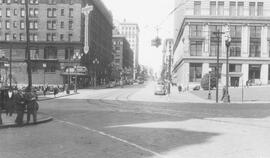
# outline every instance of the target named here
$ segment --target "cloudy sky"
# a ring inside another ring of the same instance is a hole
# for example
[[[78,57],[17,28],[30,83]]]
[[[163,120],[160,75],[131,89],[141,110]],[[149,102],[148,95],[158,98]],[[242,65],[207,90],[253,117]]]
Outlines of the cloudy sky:
[[[173,25],[172,27],[173,21],[173,15],[169,16],[167,15],[174,9],[174,0],[102,0],[109,10],[111,10],[113,15],[114,20],[119,23],[126,19],[127,22],[138,23],[140,28],[140,34],[139,57],[139,63],[145,65],[152,67],[155,71],[159,71],[161,66],[162,54],[161,50],[162,46],[156,48],[151,46],[151,40],[157,36],[157,32],[156,27],[159,26],[159,30],[158,33],[160,37],[164,40],[166,38],[173,38]]]

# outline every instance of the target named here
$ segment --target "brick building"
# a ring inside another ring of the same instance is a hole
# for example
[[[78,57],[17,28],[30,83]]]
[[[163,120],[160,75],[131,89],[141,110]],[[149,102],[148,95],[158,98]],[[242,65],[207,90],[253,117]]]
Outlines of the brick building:
[[[113,38],[113,48],[115,53],[114,56],[114,62],[113,62],[116,67],[119,71],[119,75],[121,71],[121,73],[125,73],[126,77],[131,79],[133,75],[133,51],[130,47],[130,45],[126,38],[124,36],[118,35],[114,35]]]
[[[91,65],[93,56],[100,58],[100,64],[98,67],[109,64],[111,58],[112,20],[111,14],[101,2],[97,0],[29,0],[29,18],[30,40],[30,53],[32,65],[32,75],[33,85],[41,85],[45,82],[47,84],[59,84],[68,83],[69,78],[73,83],[75,74],[73,66],[81,64],[88,68],[88,73],[78,73],[80,85],[89,85],[92,73]],[[10,59],[10,52],[12,55],[12,81],[19,84],[27,84],[26,57],[25,49],[26,47],[25,0],[0,0],[0,50],[0,55]],[[84,16],[81,9],[87,4],[93,5],[94,9],[90,14],[89,23],[89,37],[90,55],[83,56],[82,61],[72,58],[75,52],[83,53],[84,31]],[[100,76],[104,77],[106,66],[100,69]],[[1,67],[1,72],[3,72],[3,67]]]
[[[220,84],[225,86],[226,80],[226,53],[225,38],[224,34],[220,36],[220,41],[213,32],[224,32],[226,27],[229,27],[232,40],[230,44],[229,53],[229,84],[232,86],[239,86],[249,80],[254,84],[268,84],[270,80],[269,66],[270,64],[270,41],[269,43],[270,35],[270,9],[269,11],[270,2],[266,0],[256,0],[234,1],[228,0],[218,1],[200,0],[202,1],[194,0],[185,2],[182,0],[176,0],[176,6],[180,6],[175,13],[175,28],[176,32],[175,36],[173,72],[176,77],[177,83],[187,87],[200,84],[201,78],[210,71],[214,71],[217,67],[216,61],[217,59],[218,47],[220,54]]]

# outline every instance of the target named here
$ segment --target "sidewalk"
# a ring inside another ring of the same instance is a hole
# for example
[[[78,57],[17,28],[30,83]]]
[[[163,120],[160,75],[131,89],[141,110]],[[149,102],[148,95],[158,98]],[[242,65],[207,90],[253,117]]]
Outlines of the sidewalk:
[[[2,118],[2,123],[4,124],[0,125],[0,129],[6,128],[19,127],[33,125],[44,123],[48,122],[53,120],[53,118],[49,116],[38,112],[37,117],[37,122],[35,123],[33,122],[32,117],[31,115],[30,123],[28,124],[26,123],[27,119],[27,115],[25,112],[24,116],[23,125],[17,125],[15,122],[16,117],[17,115],[16,113],[11,116],[8,116],[4,113],[3,112],[1,116]]]
[[[44,123],[48,122],[53,120],[53,118],[47,115],[40,112],[38,112],[37,117],[37,121],[35,124],[32,120],[32,116],[31,115],[31,120],[29,124],[26,123],[27,119],[27,115],[25,112],[24,117],[24,121],[23,125],[19,125],[15,124],[15,120],[17,115],[15,112],[12,116],[8,116],[4,113],[3,112],[1,116],[2,120],[2,125],[0,125],[0,129],[6,128],[19,127],[33,125]],[[76,95],[78,93],[74,93],[72,90],[70,94],[66,94],[66,92],[62,92],[58,93],[55,97],[53,94],[49,94],[45,96],[41,95],[38,96],[38,102],[43,101],[58,98],[72,95]]]

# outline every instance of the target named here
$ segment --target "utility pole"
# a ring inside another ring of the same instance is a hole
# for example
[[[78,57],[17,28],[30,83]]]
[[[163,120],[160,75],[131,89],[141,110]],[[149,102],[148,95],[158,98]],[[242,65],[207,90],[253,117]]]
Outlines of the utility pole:
[[[227,50],[226,55],[226,92],[224,98],[224,103],[230,103],[229,88],[228,90],[229,84],[229,50],[231,41],[230,30],[230,29],[228,25],[225,31],[225,37]]]
[[[10,68],[9,73],[9,78],[10,84],[9,82],[10,86],[9,84],[10,91],[12,88],[12,43],[10,46],[10,53],[9,66],[9,70]]]
[[[25,0],[25,13],[26,17],[25,15],[26,19],[26,49],[27,61],[27,65],[28,81],[28,90],[31,91],[32,83],[32,78],[31,63],[31,58],[29,48],[30,35],[29,34],[29,14],[28,16],[29,12],[28,5],[28,0]]]
[[[171,86],[170,88],[171,80],[171,50],[169,50],[169,64],[168,69],[169,73],[168,80],[169,80],[168,87],[168,94],[170,94],[170,92]]]
[[[219,30],[215,31],[217,32],[213,32],[214,35],[216,35],[218,44],[217,47],[218,51],[217,49],[217,58],[216,73],[216,103],[218,103],[219,95],[218,97],[219,91],[218,93],[219,89],[219,52],[220,54],[219,50],[220,36],[220,35],[224,33]]]

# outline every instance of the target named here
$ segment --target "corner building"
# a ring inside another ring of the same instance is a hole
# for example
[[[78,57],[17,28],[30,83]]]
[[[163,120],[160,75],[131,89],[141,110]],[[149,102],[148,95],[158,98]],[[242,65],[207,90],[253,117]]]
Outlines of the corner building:
[[[229,84],[232,86],[237,86],[245,84],[248,79],[254,84],[269,84],[270,78],[270,41],[270,9],[270,1],[262,0],[228,1],[211,1],[207,0],[197,1],[192,0],[187,2],[183,0],[176,0],[175,5],[180,7],[175,13],[175,30],[177,30],[175,36],[173,72],[176,78],[177,84],[187,88],[199,85],[203,75],[211,71],[215,71],[217,59],[218,48],[219,48],[220,62],[219,68],[220,72],[220,86],[226,84],[226,50],[224,33],[219,40],[213,32],[221,31],[225,31],[226,26],[230,26],[231,42],[229,52]]]
[[[29,6],[30,51],[32,66],[32,75],[33,85],[53,84],[54,85],[68,83],[69,80],[74,83],[76,74],[74,71],[74,65],[82,65],[87,67],[87,73],[77,73],[78,77],[78,82],[80,86],[88,86],[93,75],[92,59],[96,58],[100,59],[100,64],[96,67],[99,71],[98,76],[100,80],[107,77],[106,70],[112,58],[112,17],[110,13],[100,0],[28,0]],[[25,85],[28,83],[27,76],[26,54],[25,50],[26,46],[26,37],[25,0],[0,0],[0,55],[10,60],[10,53],[12,58],[12,80],[13,84],[20,84]],[[89,15],[89,44],[90,50],[88,54],[92,54],[83,57],[81,61],[73,58],[75,52],[83,53],[84,39],[85,34],[84,29],[84,16],[82,10],[86,4],[93,5],[94,9]],[[9,73],[9,69],[2,66],[0,72],[3,77],[5,71]]]

